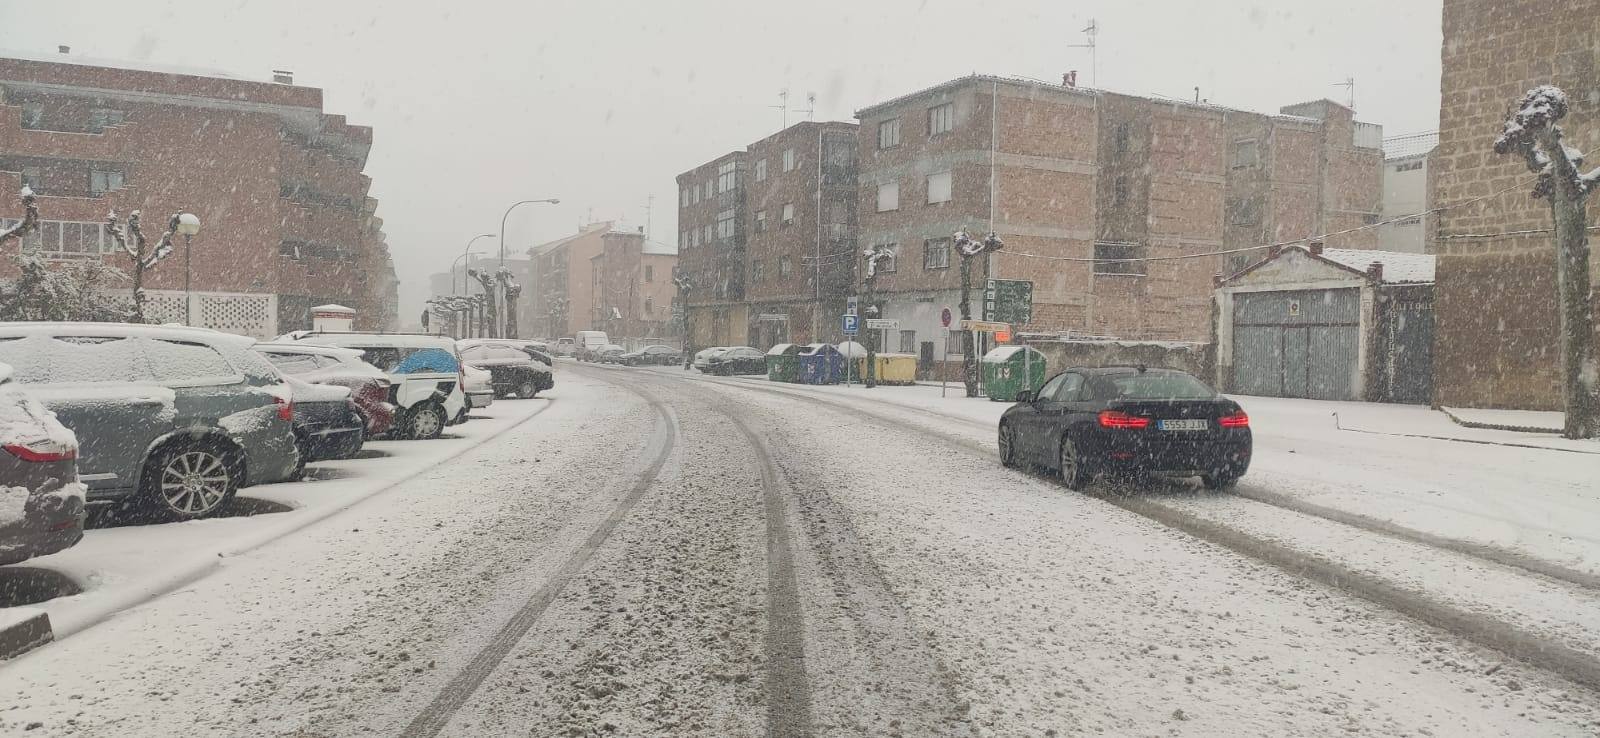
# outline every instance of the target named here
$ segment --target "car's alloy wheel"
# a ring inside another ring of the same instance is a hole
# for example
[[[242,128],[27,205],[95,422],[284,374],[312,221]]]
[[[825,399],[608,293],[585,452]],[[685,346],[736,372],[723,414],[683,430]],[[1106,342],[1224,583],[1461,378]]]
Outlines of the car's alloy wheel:
[[[536,396],[537,391],[537,387],[534,381],[530,379],[525,379],[518,385],[517,392],[518,396],[523,399],[530,399]]]
[[[436,438],[442,433],[445,423],[444,410],[434,404],[425,404],[418,407],[411,413],[407,427],[409,436],[414,439],[431,439]]]
[[[1008,468],[1013,468],[1017,466],[1015,443],[1016,432],[1010,424],[1002,424],[999,429],[997,444],[1002,465]]]
[[[156,471],[155,490],[156,498],[167,511],[180,516],[191,518],[203,517],[215,511],[225,503],[235,488],[234,474],[227,459],[214,448],[184,448],[164,455]]]
[[[1087,486],[1089,476],[1084,469],[1081,457],[1072,438],[1062,438],[1060,445],[1060,449],[1058,457],[1058,470],[1062,481],[1069,489],[1080,490]]]

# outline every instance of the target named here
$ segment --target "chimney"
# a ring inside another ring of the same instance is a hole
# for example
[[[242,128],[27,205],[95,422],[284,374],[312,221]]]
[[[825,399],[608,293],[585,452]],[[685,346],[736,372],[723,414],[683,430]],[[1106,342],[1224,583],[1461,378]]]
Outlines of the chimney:
[[[1071,88],[1076,88],[1077,70],[1071,70],[1063,75],[1062,85]]]
[[[274,83],[289,85],[293,85],[293,72],[289,70],[272,70],[273,77],[272,78]]]
[[[1384,268],[1381,262],[1374,261],[1368,266],[1367,273],[1372,281],[1382,283]]]
[[[58,53],[63,54],[70,54],[70,46],[66,45],[58,45]]]
[[[1313,255],[1322,255],[1324,250],[1324,242],[1319,240],[1314,240],[1309,243],[1309,252]]]

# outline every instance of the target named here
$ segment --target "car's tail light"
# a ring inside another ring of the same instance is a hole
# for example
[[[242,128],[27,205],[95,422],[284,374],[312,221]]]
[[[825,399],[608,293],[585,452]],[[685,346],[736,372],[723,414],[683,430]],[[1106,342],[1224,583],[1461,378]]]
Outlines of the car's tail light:
[[[273,400],[277,408],[276,414],[278,419],[286,421],[292,421],[293,417],[293,404],[291,400],[287,398],[274,396]]]
[[[1219,426],[1223,428],[1240,428],[1249,427],[1249,419],[1247,414],[1242,410],[1234,414],[1223,416],[1218,419]]]
[[[1100,427],[1115,429],[1140,429],[1147,428],[1151,422],[1149,418],[1130,415],[1116,410],[1106,410],[1099,413],[1098,420]]]
[[[41,439],[24,443],[13,443],[0,446],[13,456],[25,462],[36,463],[53,462],[71,460],[77,458],[77,447],[47,439]]]

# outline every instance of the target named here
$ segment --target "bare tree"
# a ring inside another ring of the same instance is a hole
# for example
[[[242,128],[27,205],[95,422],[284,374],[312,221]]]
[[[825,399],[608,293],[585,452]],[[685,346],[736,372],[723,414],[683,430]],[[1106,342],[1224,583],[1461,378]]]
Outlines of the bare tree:
[[[132,322],[145,323],[144,306],[144,273],[155,266],[173,251],[172,237],[176,231],[180,216],[176,213],[169,218],[168,227],[154,248],[150,248],[140,226],[140,210],[134,210],[129,216],[125,231],[118,221],[118,214],[113,210],[107,216],[107,230],[121,249],[129,255],[133,262],[133,290],[134,306]],[[132,236],[131,242],[127,236]]]
[[[0,245],[12,239],[21,239],[26,233],[37,230],[39,214],[35,194],[28,186],[24,185],[20,191],[19,197],[24,209],[24,216],[19,222],[8,228],[0,230]]]
[[[1587,240],[1586,199],[1600,179],[1600,169],[1581,174],[1582,153],[1562,143],[1562,130],[1556,123],[1569,112],[1566,94],[1556,86],[1544,85],[1527,91],[1518,110],[1511,114],[1494,145],[1495,153],[1522,155],[1529,169],[1539,175],[1531,195],[1550,200],[1555,234],[1556,263],[1563,370],[1565,421],[1563,435],[1569,438],[1588,438],[1600,436],[1600,370],[1596,358],[1592,293],[1589,274],[1589,246]]]

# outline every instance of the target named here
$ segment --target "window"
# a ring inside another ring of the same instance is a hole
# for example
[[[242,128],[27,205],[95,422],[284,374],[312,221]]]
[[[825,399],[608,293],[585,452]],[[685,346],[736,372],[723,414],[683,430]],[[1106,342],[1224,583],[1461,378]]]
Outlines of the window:
[[[916,333],[914,330],[901,330],[899,333],[899,352],[905,354],[917,354]]]
[[[204,344],[164,340],[150,340],[145,345],[150,365],[158,381],[177,383],[197,381],[212,381],[238,376],[238,372],[214,349]]]
[[[127,338],[78,336],[60,337],[32,336],[21,339],[0,339],[0,361],[12,367],[12,378],[24,384],[153,381],[144,353],[139,352],[136,340]]]
[[[951,247],[951,240],[947,238],[925,240],[924,269],[930,270],[935,269],[945,269],[949,267]]]
[[[794,206],[791,202],[783,206],[782,213],[782,223],[786,225],[792,223],[794,219]]]
[[[1230,224],[1236,226],[1257,226],[1260,222],[1261,203],[1257,198],[1230,200],[1226,205]]]
[[[877,211],[882,212],[898,210],[898,181],[892,181],[879,184],[877,190]]]
[[[648,319],[654,311],[653,297],[646,296],[644,303],[644,316]]]
[[[1256,140],[1252,139],[1238,140],[1233,143],[1232,157],[1230,166],[1235,169],[1255,167],[1259,165],[1259,149]]]
[[[716,227],[717,237],[723,239],[729,239],[734,236],[735,228],[735,212],[732,208],[718,213]]]
[[[1097,242],[1094,246],[1094,273],[1102,275],[1143,275],[1145,271],[1144,261],[1125,261],[1129,259],[1137,259],[1143,257],[1143,249],[1140,244],[1120,242]]]
[[[1118,123],[1114,131],[1114,139],[1115,153],[1120,154],[1127,154],[1129,146],[1129,137],[1130,133],[1128,123]]]
[[[766,231],[766,211],[762,210],[756,212],[754,222],[754,229],[756,233],[761,233]]]
[[[952,199],[952,174],[949,170],[928,175],[927,180],[927,204],[947,202]]]
[[[700,229],[693,228],[688,231],[689,237],[689,245],[692,247],[696,247],[700,245],[699,237]]]
[[[22,108],[21,127],[25,129],[33,129],[40,128],[43,123],[43,106],[39,103],[23,103]]]
[[[92,195],[97,196],[120,189],[124,186],[124,175],[121,171],[109,170],[92,170],[90,176],[90,191]]]
[[[299,375],[316,371],[319,367],[314,357],[308,355],[275,353],[268,352],[264,354],[273,365],[285,374],[294,375]],[[468,358],[469,349],[462,351],[463,358]]]
[[[791,275],[793,266],[791,257],[787,256],[781,256],[778,261],[778,275],[779,279],[786,279]]]
[[[853,136],[847,138],[831,137],[825,139],[823,156],[826,165],[836,167],[848,167],[854,163],[857,145]]]
[[[697,185],[690,188],[691,199],[693,204],[697,204],[700,200],[700,189]]]
[[[93,108],[90,112],[90,129],[95,132],[101,132],[105,127],[123,124],[126,115],[125,111],[108,108]]]
[[[704,186],[703,199],[710,200],[713,196],[715,192],[714,188],[715,184],[715,180],[708,180]]]
[[[1216,392],[1194,377],[1180,371],[1151,371],[1096,376],[1089,380],[1086,387],[1089,398],[1095,400],[1133,399],[1160,400],[1189,399],[1210,399],[1216,397]]]
[[[1397,164],[1394,168],[1394,171],[1399,172],[1418,170],[1422,168],[1424,162],[1421,159],[1413,162]]]
[[[1083,383],[1083,375],[1074,373],[1064,374],[1060,384],[1049,399],[1059,402],[1073,402],[1078,400],[1080,390]],[[1044,371],[1045,367],[1040,364],[1038,371]]]
[[[884,247],[888,250],[888,256],[878,262],[877,271],[884,273],[891,273],[897,271],[898,253],[898,244],[888,244]]]
[[[1128,192],[1128,186],[1125,176],[1118,176],[1115,180],[1113,188],[1112,199],[1112,207],[1121,207],[1127,202]]]
[[[709,244],[713,241],[713,226],[710,224],[705,224],[702,229],[702,243]]]
[[[653,281],[653,265],[646,265],[643,267],[644,277],[644,281],[648,283]]]
[[[41,167],[35,166],[25,166],[21,168],[21,183],[36,192],[42,194],[43,190],[42,182],[43,182]]]
[[[764,262],[758,259],[752,259],[751,266],[751,274],[752,282],[758,284],[764,280]]]
[[[783,172],[788,172],[792,171],[798,167],[795,150],[791,148],[783,150],[782,157]]]
[[[99,223],[52,221],[41,220],[38,229],[24,237],[22,247],[24,251],[39,252],[56,257],[68,257],[94,255],[109,251],[115,244],[104,232],[103,224]]]
[[[689,231],[686,230],[680,231],[680,235],[678,243],[680,248],[686,248],[691,246],[689,235]]]
[[[1374,225],[1378,223],[1380,219],[1379,213],[1367,213],[1362,215],[1362,220],[1365,225]]]
[[[953,130],[953,104],[947,103],[928,109],[928,128],[930,138]]]
[[[690,196],[688,188],[680,188],[680,207],[687,206],[690,202]]]
[[[767,160],[763,158],[757,161],[755,165],[755,179],[758,183],[767,179]]]
[[[724,193],[733,190],[736,185],[736,162],[730,161],[719,166],[717,184],[717,192]]]
[[[901,143],[900,128],[900,118],[880,122],[878,129],[878,141],[880,149],[889,149],[897,146]]]
[[[1058,395],[1068,376],[1067,374],[1061,374],[1049,380],[1041,387],[1036,396],[1040,398],[1052,398]]]

